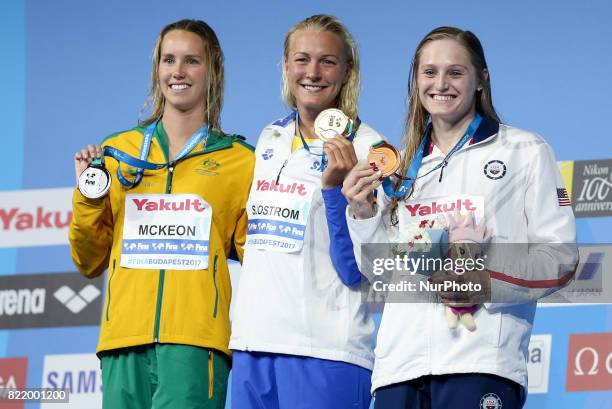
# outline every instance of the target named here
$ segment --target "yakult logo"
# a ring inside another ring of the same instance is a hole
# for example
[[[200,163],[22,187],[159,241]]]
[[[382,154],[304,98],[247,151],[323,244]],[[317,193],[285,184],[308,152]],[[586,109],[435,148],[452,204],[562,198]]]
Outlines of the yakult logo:
[[[176,201],[172,200],[164,199],[153,200],[145,199],[132,198],[133,203],[135,204],[138,211],[191,211],[204,212],[207,207],[203,202],[197,199],[185,199]]]
[[[595,333],[591,334],[574,334],[570,336],[566,390],[571,391],[604,390],[612,390],[612,333]]]
[[[50,245],[62,245],[68,243],[67,231],[72,217],[72,207],[71,200],[73,189],[69,188],[51,189],[12,191],[0,192],[0,247],[12,247]]]
[[[72,211],[47,211],[43,206],[38,206],[34,212],[25,211],[18,207],[8,209],[4,208],[0,208],[0,221],[2,225],[2,230],[7,230],[14,229],[19,231],[31,229],[54,228],[64,228],[69,226],[72,215]]]
[[[296,193],[301,196],[304,196],[308,194],[306,187],[303,183],[299,183],[295,182],[291,183],[277,183],[273,180],[269,181],[261,180],[257,180],[256,191],[269,191],[292,194]]]
[[[421,216],[437,215],[445,213],[451,213],[457,210],[461,212],[465,211],[474,212],[478,209],[469,197],[464,199],[459,199],[448,201],[440,200],[442,201],[435,201],[420,203],[406,204],[405,206],[412,217]]]

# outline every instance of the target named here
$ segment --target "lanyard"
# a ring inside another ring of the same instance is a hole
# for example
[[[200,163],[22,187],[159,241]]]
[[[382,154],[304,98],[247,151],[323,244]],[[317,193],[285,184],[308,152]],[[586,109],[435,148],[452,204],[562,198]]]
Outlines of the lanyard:
[[[134,179],[130,181],[122,174],[120,165],[117,169],[117,177],[121,184],[127,188],[131,188],[135,186],[141,181],[144,169],[152,170],[156,170],[171,166],[182,159],[197,145],[203,140],[205,145],[209,134],[209,128],[204,126],[193,134],[173,161],[160,164],[148,162],[147,160],[155,128],[159,121],[155,121],[147,127],[144,134],[140,153],[138,158],[129,155],[122,151],[110,146],[105,146],[103,150],[103,156],[109,156],[128,165],[136,168],[136,174]]]
[[[313,153],[310,148],[302,134],[301,130],[299,126],[299,115],[298,111],[295,111],[295,125],[297,129],[303,145],[304,149],[311,154],[322,157],[322,169],[325,169],[327,165],[327,157],[324,150],[322,154]],[[347,137],[348,140],[352,142],[355,136],[355,131],[353,130],[353,126],[352,122],[349,126],[349,134]]]
[[[411,189],[416,179],[423,160],[425,147],[429,139],[429,135],[431,130],[431,124],[421,138],[421,142],[410,164],[405,176],[401,178],[403,181],[396,191],[394,189],[389,177],[383,179],[383,187],[386,195],[390,197],[401,198],[405,196]],[[481,123],[482,119],[480,113],[476,112],[465,134],[447,154],[441,162],[425,174],[419,177],[423,177],[438,169],[443,168],[447,165],[451,156],[464,146],[467,141],[471,139]]]

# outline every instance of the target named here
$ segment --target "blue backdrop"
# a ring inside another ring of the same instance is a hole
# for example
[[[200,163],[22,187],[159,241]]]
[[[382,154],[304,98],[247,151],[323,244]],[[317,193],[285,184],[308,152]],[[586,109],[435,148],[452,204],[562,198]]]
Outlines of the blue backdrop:
[[[453,25],[474,31],[483,42],[489,65],[495,105],[504,122],[543,134],[555,149],[558,160],[612,159],[611,134],[608,123],[612,110],[608,95],[612,92],[612,55],[610,51],[612,3],[602,0],[583,2],[566,1],[460,2],[455,1],[419,2],[404,1],[374,2],[340,0],[335,2],[313,1],[304,4],[282,1],[148,1],[8,0],[0,3],[0,78],[4,79],[0,111],[3,127],[0,191],[70,187],[74,182],[72,156],[76,150],[89,143],[99,143],[107,134],[134,127],[147,94],[153,45],[160,28],[166,24],[184,17],[204,19],[216,30],[226,57],[226,92],[222,123],[225,130],[245,135],[253,145],[262,126],[287,112],[280,99],[280,63],[285,32],[296,22],[312,14],[323,13],[338,15],[353,33],[359,45],[362,63],[362,91],[360,101],[360,117],[398,144],[405,113],[405,100],[410,60],[419,39],[437,25]],[[571,392],[566,390],[570,334],[612,332],[612,306],[539,308],[534,334],[552,334],[549,392],[530,395],[526,408],[612,408],[612,391]],[[46,355],[92,353],[97,342],[97,326],[0,330],[0,357],[28,357],[27,388],[44,386]],[[0,248],[0,275],[74,272],[66,245]],[[578,218],[579,239],[583,244],[612,242],[612,217]],[[38,408],[39,404],[27,404],[26,408]]]

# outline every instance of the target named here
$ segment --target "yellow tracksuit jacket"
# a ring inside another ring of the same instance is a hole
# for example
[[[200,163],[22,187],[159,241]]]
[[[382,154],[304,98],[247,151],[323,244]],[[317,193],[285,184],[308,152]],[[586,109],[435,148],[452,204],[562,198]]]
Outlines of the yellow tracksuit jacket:
[[[184,344],[216,349],[229,355],[228,343],[230,334],[229,315],[231,288],[227,259],[233,249],[241,262],[245,239],[247,219],[245,207],[253,176],[254,160],[253,148],[236,136],[212,132],[204,148],[201,142],[183,159],[170,168],[152,171],[146,170],[140,183],[132,189],[125,189],[116,178],[117,161],[107,157],[105,164],[113,179],[111,189],[106,197],[96,200],[86,199],[76,188],[73,197],[73,216],[69,233],[73,261],[82,274],[90,278],[98,276],[108,268],[106,293],[97,352],[157,342]],[[125,200],[126,194],[146,194],[183,193],[197,194],[210,204],[213,211],[209,244],[209,266],[207,270],[152,270],[124,268],[120,266]],[[112,135],[101,144],[112,146],[138,158],[145,128],[136,128]],[[160,120],[155,131],[147,161],[158,163],[168,163],[168,140]],[[123,174],[130,178],[130,168],[122,163]]]

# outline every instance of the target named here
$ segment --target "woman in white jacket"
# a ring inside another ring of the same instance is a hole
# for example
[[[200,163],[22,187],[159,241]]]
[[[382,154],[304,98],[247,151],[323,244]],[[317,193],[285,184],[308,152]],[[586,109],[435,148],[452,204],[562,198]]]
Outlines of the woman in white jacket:
[[[230,347],[233,351],[232,402],[233,408],[369,408],[370,399],[370,383],[373,364],[373,322],[361,298],[359,286],[361,275],[357,267],[344,216],[347,203],[341,192],[342,180],[358,160],[364,160],[370,145],[382,138],[356,116],[360,81],[357,49],[350,33],[335,17],[317,14],[295,25],[286,35],[283,64],[283,98],[293,111],[290,115],[265,127],[257,143],[255,175],[247,207],[249,218],[245,255],[234,308]],[[315,136],[314,123],[319,113],[328,108],[338,108],[350,118],[354,125],[348,136],[336,136],[324,143]]]
[[[462,324],[449,329],[444,304],[470,301],[463,293],[441,292],[435,294],[442,302],[411,303],[411,294],[407,291],[403,302],[386,303],[378,336],[372,382],[376,408],[454,408],[521,408],[524,402],[527,384],[526,356],[537,299],[566,284],[572,277],[577,258],[574,217],[550,146],[538,135],[502,124],[492,104],[490,77],[480,41],[473,33],[450,27],[440,27],[427,34],[418,46],[412,64],[409,86],[409,107],[398,181],[380,181],[381,173],[366,163],[357,165],[345,179],[343,191],[349,203],[347,218],[357,260],[361,261],[362,244],[416,241],[411,232],[425,219],[429,225],[441,222],[440,216],[457,210],[471,213],[493,233],[489,250],[497,255],[486,262],[486,269],[464,274],[464,278],[489,289],[492,302],[477,305],[473,314],[476,329],[471,331]],[[372,192],[382,183],[387,194],[375,204]],[[450,274],[447,279],[458,280],[460,275]],[[364,253],[367,260],[376,256]],[[509,244],[523,244],[509,249]]]

